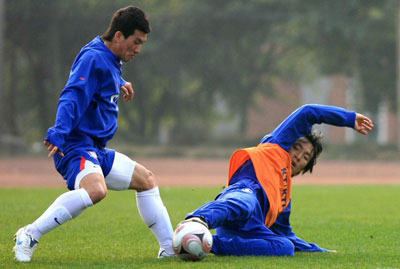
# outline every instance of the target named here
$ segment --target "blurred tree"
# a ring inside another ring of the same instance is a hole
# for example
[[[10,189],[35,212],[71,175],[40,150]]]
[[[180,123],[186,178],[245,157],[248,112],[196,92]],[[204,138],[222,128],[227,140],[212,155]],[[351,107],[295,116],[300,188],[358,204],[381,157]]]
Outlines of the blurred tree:
[[[57,101],[59,95],[68,76],[71,65],[83,42],[88,42],[93,36],[93,31],[88,37],[87,32],[91,32],[98,24],[101,5],[96,5],[91,1],[84,1],[21,0],[19,1],[6,1],[6,17],[7,25],[5,30],[7,55],[5,55],[6,67],[6,87],[5,94],[8,101],[5,105],[7,119],[8,132],[14,136],[22,136],[31,142],[43,138],[48,127],[54,123]],[[85,25],[90,25],[90,27],[81,27]]]
[[[192,129],[198,134],[201,130],[193,127],[193,121],[200,122],[205,132],[215,116],[213,109],[216,95],[224,96],[232,110],[232,115],[240,115],[240,130],[243,134],[246,130],[247,111],[253,102],[254,94],[258,92],[271,93],[273,79],[277,77],[278,71],[275,66],[275,61],[286,51],[288,44],[276,42],[276,26],[289,20],[289,15],[285,8],[291,1],[284,4],[280,1],[211,1],[184,1],[179,7],[172,10],[168,9],[153,20],[154,33],[153,46],[158,46],[158,53],[152,53],[153,57],[158,59],[157,66],[152,66],[151,70],[157,72],[156,77],[164,77],[158,87],[166,86],[161,95],[159,108],[154,110],[162,112],[174,119],[174,136],[178,141],[182,141],[182,137],[179,133],[189,134],[187,130]],[[146,79],[157,83],[154,77]],[[137,65],[142,68],[145,64]],[[165,51],[161,55],[159,50]]]
[[[395,14],[398,1],[394,0],[377,1],[369,0],[336,1],[322,0],[306,0],[294,2],[294,16],[289,26],[295,29],[289,32],[292,36],[291,43],[297,47],[303,47],[312,63],[316,64],[322,74],[333,74],[341,73],[351,77],[358,77],[361,84],[363,109],[375,113],[381,100],[391,100],[392,109],[395,107],[396,67],[395,48],[396,44],[395,27]]]
[[[160,129],[167,128],[170,132],[172,143],[194,143],[206,140],[217,117],[215,105],[217,96],[224,96],[233,117],[238,116],[240,120],[240,131],[246,131],[247,112],[257,94],[274,95],[273,84],[278,79],[301,81],[314,69],[316,74],[342,73],[351,76],[359,74],[363,89],[364,102],[368,110],[375,111],[379,100],[386,98],[395,101],[395,75],[395,0],[342,0],[338,1],[320,0],[263,0],[243,1],[205,0],[201,1],[156,0],[134,2],[147,12],[153,29],[141,54],[132,63],[123,67],[123,77],[134,83],[135,97],[133,104],[120,104],[119,137],[128,141],[157,141]],[[111,16],[116,9],[131,4],[131,1],[57,0],[7,0],[5,4],[6,25],[5,29],[4,84],[4,125],[10,134],[22,136],[29,141],[41,140],[54,121],[58,97],[66,81],[73,61],[82,46],[106,30]]]

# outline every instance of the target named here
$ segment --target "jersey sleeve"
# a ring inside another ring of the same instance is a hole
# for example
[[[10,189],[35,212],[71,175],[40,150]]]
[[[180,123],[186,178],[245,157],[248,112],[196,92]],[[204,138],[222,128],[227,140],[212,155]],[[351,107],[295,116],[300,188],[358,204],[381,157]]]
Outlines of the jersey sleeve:
[[[297,236],[292,230],[289,219],[291,212],[291,201],[288,206],[278,217],[276,221],[270,228],[273,232],[279,235],[283,236],[288,239],[293,243],[295,247],[295,251],[321,252],[332,252],[332,251],[320,247],[316,244],[307,242]]]
[[[47,136],[45,140],[56,146],[63,152],[63,150],[66,138],[78,123],[80,119],[90,104],[92,98],[96,91],[98,82],[98,76],[96,70],[95,59],[95,55],[89,55],[82,55],[76,59],[70,73],[70,76],[66,85],[61,94],[57,110],[55,125],[48,129]]]
[[[122,77],[121,75],[120,80],[120,86],[122,86],[126,84],[126,82]]]
[[[338,126],[342,126],[354,128],[355,123],[356,113],[339,107],[322,105],[304,105],[295,111],[284,120],[272,133],[267,135],[262,138],[261,143],[273,143],[278,144],[287,151],[288,151],[297,139],[311,133],[313,125],[323,123]]]

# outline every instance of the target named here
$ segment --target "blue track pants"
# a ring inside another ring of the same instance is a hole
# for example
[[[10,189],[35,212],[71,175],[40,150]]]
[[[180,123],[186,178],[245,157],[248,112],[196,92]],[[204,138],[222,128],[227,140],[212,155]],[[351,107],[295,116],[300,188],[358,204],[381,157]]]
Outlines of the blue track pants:
[[[245,255],[264,256],[294,256],[295,247],[292,242],[288,239],[274,233],[265,226],[262,212],[259,201],[257,199],[257,191],[260,191],[256,183],[247,180],[243,180],[226,188],[215,200],[206,204],[193,212],[188,214],[186,218],[198,216],[205,219],[211,229],[216,229],[216,235],[213,236],[213,245],[212,252],[218,255],[230,255],[241,256]]]

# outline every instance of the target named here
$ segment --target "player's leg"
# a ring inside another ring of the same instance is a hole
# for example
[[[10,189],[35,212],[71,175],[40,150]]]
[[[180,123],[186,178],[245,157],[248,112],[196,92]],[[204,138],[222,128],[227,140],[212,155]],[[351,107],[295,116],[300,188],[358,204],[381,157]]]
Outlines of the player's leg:
[[[216,234],[213,238],[213,243],[212,252],[217,255],[234,255],[238,256],[247,255],[260,256],[269,255],[271,256],[294,255],[294,244],[289,240],[275,234],[265,226],[264,221],[263,214],[257,198],[256,192],[249,187],[253,186],[246,183],[237,183],[230,186],[226,189],[213,201],[206,204],[187,216],[188,221],[194,217],[199,217],[206,221],[210,228],[216,228]]]
[[[217,255],[233,255],[240,256],[244,255],[259,256],[293,256],[295,251],[294,244],[287,238],[276,234],[264,225],[264,221],[263,214],[260,207],[256,207],[254,212],[244,225],[237,225],[223,226],[216,229],[216,234],[213,238],[213,245],[212,252]]]
[[[289,239],[279,236],[272,236],[268,239],[262,238],[263,239],[255,238],[244,238],[236,236],[230,237],[221,237],[216,234],[213,238],[213,246],[211,252],[217,255],[223,255],[246,256],[293,256],[295,249],[293,243]]]
[[[271,256],[294,255],[294,244],[289,240],[275,234],[265,226],[263,214],[258,200],[256,191],[251,188],[254,185],[242,182],[230,186],[225,190],[213,201],[206,204],[187,216],[186,218],[199,217],[205,220],[208,224],[210,228],[216,228],[216,234],[213,238],[213,243],[212,252],[218,255],[233,255],[240,256],[244,255],[263,256],[267,255]]]
[[[140,214],[143,220],[152,231],[158,240],[160,247],[159,258],[175,255],[172,246],[173,230],[168,212],[162,201],[154,174],[143,166],[137,163],[130,187],[130,188],[137,190],[136,197],[137,206]]]
[[[185,217],[188,219],[195,217],[199,217],[205,221],[210,229],[213,229],[225,225],[240,225],[248,220],[254,212],[257,206],[259,207],[256,195],[246,184],[238,183],[230,186],[226,189],[213,201],[207,203]]]
[[[106,177],[106,183],[108,188],[114,190],[132,189],[137,191],[136,196],[137,205],[140,215],[145,223],[146,223],[158,240],[160,247],[159,257],[175,255],[172,248],[172,241],[173,231],[170,219],[167,210],[162,201],[154,174],[142,165],[135,162],[121,153],[115,152],[115,158],[110,172]]]
[[[69,162],[72,167],[78,165],[78,171],[72,174],[75,178],[70,178],[67,182],[74,187],[74,189],[59,196],[40,217],[30,224],[18,230],[15,236],[16,244],[14,248],[15,255],[15,259],[22,262],[26,262],[30,261],[34,251],[41,236],[49,232],[55,228],[76,217],[82,213],[87,208],[98,202],[106,196],[106,187],[101,168],[92,162],[85,159],[85,162],[79,161],[77,165],[74,161]]]
[[[91,173],[82,178],[79,185],[81,188],[67,192],[59,196],[47,210],[34,222],[28,227],[27,231],[34,235],[38,239],[43,235],[66,222],[78,216],[88,207],[102,200],[106,195],[107,191],[103,176],[98,173]]]

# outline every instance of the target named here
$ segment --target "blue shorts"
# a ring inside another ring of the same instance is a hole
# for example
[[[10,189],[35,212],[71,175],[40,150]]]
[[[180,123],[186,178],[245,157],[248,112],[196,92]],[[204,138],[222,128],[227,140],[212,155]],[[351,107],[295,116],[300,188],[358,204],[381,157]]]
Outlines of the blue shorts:
[[[68,189],[73,190],[79,188],[79,183],[82,178],[86,175],[92,172],[96,172],[101,174],[105,177],[108,175],[112,168],[115,156],[115,151],[107,148],[101,149],[93,147],[87,147],[75,149],[69,152],[62,158],[59,154],[55,154],[54,158],[55,166],[57,170],[63,177],[66,180]]]

